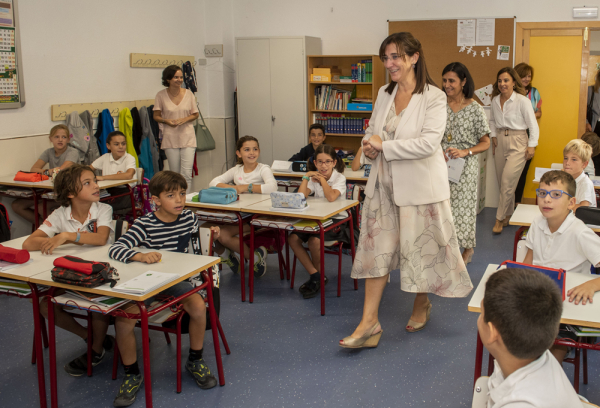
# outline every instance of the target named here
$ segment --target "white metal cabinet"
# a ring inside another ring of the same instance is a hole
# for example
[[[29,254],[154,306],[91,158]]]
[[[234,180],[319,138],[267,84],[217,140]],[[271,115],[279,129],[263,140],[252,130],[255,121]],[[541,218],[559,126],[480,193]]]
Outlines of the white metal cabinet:
[[[240,137],[247,135],[255,136],[259,140],[261,151],[260,162],[270,165],[273,160],[287,160],[308,143],[307,114],[307,72],[306,55],[321,55],[321,39],[313,37],[261,37],[259,38],[236,38],[236,52],[239,132]]]

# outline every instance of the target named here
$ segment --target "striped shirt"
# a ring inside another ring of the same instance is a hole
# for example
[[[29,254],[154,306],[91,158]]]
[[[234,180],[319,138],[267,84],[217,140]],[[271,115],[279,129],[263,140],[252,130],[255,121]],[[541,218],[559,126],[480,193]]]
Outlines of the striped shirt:
[[[192,234],[198,231],[199,225],[198,221],[194,214],[188,210],[184,210],[174,222],[168,223],[161,221],[154,213],[138,218],[128,232],[110,247],[109,252],[109,256],[113,259],[123,262],[129,262],[132,257],[138,253],[132,249],[137,247],[177,252],[184,253],[188,253],[189,242]]]

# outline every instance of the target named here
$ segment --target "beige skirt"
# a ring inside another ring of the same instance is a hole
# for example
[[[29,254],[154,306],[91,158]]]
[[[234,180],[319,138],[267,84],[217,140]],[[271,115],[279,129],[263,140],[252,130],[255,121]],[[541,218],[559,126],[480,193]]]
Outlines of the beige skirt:
[[[393,185],[388,162],[382,157],[379,161],[378,180],[372,197],[365,199],[361,224],[361,231],[351,275],[354,279],[374,278],[388,275],[392,270],[400,269],[402,290],[407,292],[432,293],[445,297],[464,297],[469,294],[473,286],[460,252],[449,200],[424,205],[399,207],[393,201]]]

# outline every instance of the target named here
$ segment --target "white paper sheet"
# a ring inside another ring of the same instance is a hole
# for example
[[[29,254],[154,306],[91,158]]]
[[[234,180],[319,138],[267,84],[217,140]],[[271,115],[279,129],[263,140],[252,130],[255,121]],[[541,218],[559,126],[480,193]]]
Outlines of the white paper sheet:
[[[465,45],[467,46],[471,46],[475,45],[476,27],[476,19],[470,19],[468,20],[457,20],[457,46],[461,46]]]
[[[495,39],[495,19],[477,19],[476,28],[476,40],[475,45],[480,46],[493,46]]]
[[[536,167],[535,170],[535,175],[534,182],[538,182],[545,173],[552,170],[551,168],[542,168]]]
[[[455,183],[458,183],[460,179],[465,163],[465,158],[458,158],[456,159],[449,159],[447,163],[448,169],[448,176],[449,180]]]
[[[493,86],[494,85],[490,84],[486,86],[479,89],[475,90],[475,94],[480,100],[484,106],[490,106],[491,104],[491,95],[493,91]]]
[[[506,45],[499,45],[498,48],[497,55],[497,59],[500,60],[509,60],[510,46]]]

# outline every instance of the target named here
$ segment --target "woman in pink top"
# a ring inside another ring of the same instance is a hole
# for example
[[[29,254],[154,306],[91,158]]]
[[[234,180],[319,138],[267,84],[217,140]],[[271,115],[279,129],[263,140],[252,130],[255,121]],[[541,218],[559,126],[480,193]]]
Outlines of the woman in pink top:
[[[167,88],[156,93],[153,117],[158,122],[162,137],[162,147],[166,154],[170,170],[181,173],[186,180],[189,194],[192,188],[192,170],[196,148],[196,141],[193,122],[199,115],[194,95],[190,90],[181,87],[183,80],[183,74],[180,66],[172,65],[164,69],[162,76],[162,84]]]

